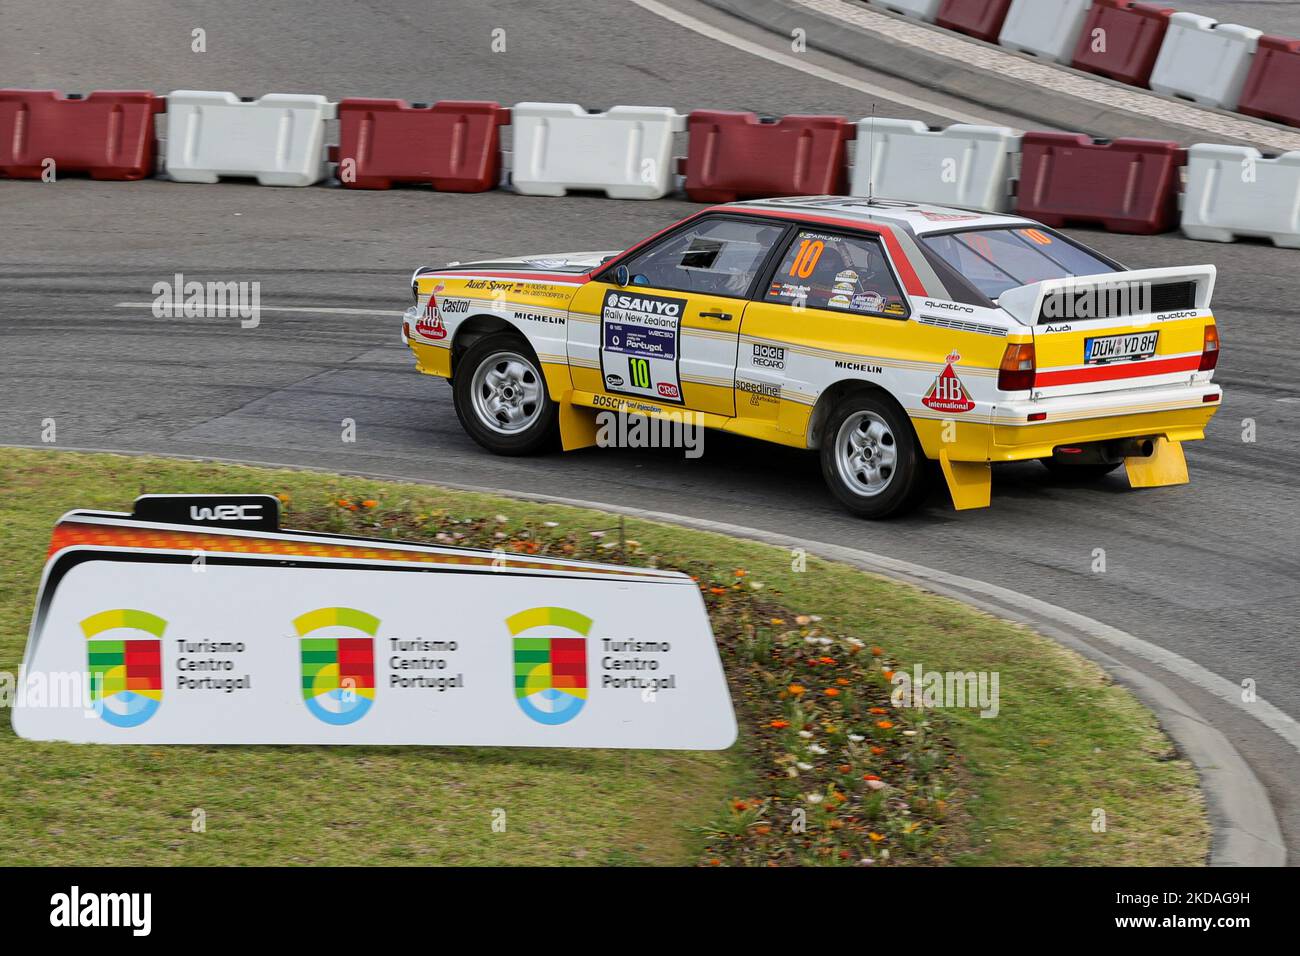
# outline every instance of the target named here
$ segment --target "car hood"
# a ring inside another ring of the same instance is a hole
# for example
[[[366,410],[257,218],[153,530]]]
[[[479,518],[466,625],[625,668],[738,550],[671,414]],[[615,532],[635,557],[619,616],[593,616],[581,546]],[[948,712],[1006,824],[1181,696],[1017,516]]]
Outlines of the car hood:
[[[444,268],[460,270],[489,271],[501,269],[513,271],[530,271],[554,273],[558,272],[579,274],[588,272],[602,264],[605,260],[618,254],[621,250],[608,251],[570,252],[526,255],[519,257],[501,257],[484,260],[451,262]],[[435,269],[425,271],[443,271]]]

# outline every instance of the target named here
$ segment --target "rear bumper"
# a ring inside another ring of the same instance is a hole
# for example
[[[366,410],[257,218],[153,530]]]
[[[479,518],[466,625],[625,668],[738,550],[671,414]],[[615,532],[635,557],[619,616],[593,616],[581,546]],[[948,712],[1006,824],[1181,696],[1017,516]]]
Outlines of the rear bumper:
[[[994,408],[989,455],[991,461],[1011,461],[1050,457],[1058,445],[1074,445],[1135,437],[1164,437],[1173,442],[1204,439],[1204,428],[1221,404],[1222,390],[1217,384],[1209,382],[1187,385],[1005,403]],[[1030,420],[1034,416],[1046,416],[1040,420]]]

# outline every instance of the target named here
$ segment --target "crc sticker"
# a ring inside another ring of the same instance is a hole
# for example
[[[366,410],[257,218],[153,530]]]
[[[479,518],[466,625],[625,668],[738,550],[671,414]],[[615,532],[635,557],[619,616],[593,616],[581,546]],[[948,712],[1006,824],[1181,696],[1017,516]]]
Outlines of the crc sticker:
[[[845,270],[838,273],[835,278],[835,282],[852,285],[857,283],[859,279],[859,273],[852,270]]]
[[[828,306],[838,308],[850,308],[851,304],[850,297],[846,294],[839,293],[831,296],[828,301]]]
[[[640,293],[626,289],[611,289],[606,292],[602,307],[602,373],[605,378],[607,390],[664,401],[680,402],[679,353],[680,323],[686,304],[686,299]]]
[[[975,404],[952,366],[961,358],[955,351],[946,357],[946,365],[922,400],[923,405],[937,411],[951,413],[964,413],[974,408]]]

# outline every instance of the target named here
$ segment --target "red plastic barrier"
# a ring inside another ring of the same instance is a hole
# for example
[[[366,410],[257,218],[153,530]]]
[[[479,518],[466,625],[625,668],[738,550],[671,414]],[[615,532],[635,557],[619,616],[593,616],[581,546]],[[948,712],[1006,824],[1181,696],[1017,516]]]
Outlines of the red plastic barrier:
[[[1187,151],[1174,142],[1134,139],[1095,141],[1083,134],[1028,132],[1022,142],[1022,170],[1016,209],[1020,214],[1058,228],[1069,223],[1099,224],[1111,232],[1152,234],[1175,229],[1179,221],[1178,200],[1181,167],[1187,164]]]
[[[1135,2],[1131,0],[1094,0],[1074,54],[1073,66],[1082,70],[1110,77],[1135,86],[1147,86],[1167,31],[1170,17],[1176,10],[1158,4]]]
[[[1241,113],[1290,124],[1300,127],[1300,39],[1265,34],[1260,41],[1238,108]]]
[[[791,115],[778,120],[762,119],[755,113],[700,110],[688,114],[688,151],[685,167],[685,192],[695,202],[730,202],[742,198],[754,198],[848,193],[848,142],[855,138],[856,126],[841,116]]]
[[[153,116],[165,109],[165,99],[146,91],[96,91],[83,98],[77,95],[65,96],[54,90],[0,90],[0,177],[20,179],[41,179],[47,160],[53,160],[55,177],[68,173],[83,173],[99,180],[136,180],[152,176],[155,170],[156,141]]]
[[[439,191],[476,192],[494,189],[500,179],[500,126],[510,123],[510,110],[490,101],[441,101],[432,106],[408,104],[402,100],[349,98],[339,102],[340,140],[338,151],[340,181],[345,187],[364,189],[388,189],[395,183],[429,183]],[[343,167],[350,159],[356,164],[351,172]]]
[[[935,23],[940,26],[967,34],[989,42],[997,42],[1012,0],[944,0],[936,16]]]

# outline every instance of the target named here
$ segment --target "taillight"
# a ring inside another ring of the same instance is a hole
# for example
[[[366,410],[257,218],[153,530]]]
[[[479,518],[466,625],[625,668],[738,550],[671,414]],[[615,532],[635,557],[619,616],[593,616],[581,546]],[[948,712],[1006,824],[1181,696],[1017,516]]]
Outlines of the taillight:
[[[1036,362],[1035,349],[1033,343],[1009,344],[1004,353],[999,369],[998,388],[1003,391],[1025,391],[1033,388],[1036,370]]]
[[[1199,365],[1199,371],[1208,371],[1216,369],[1220,346],[1220,342],[1216,325],[1210,324],[1205,327],[1204,336],[1203,351]]]

